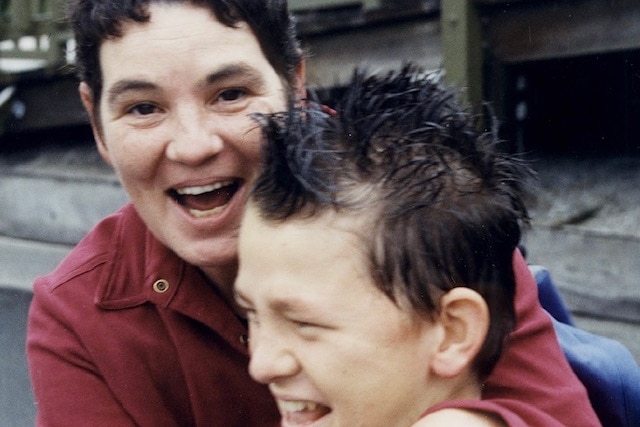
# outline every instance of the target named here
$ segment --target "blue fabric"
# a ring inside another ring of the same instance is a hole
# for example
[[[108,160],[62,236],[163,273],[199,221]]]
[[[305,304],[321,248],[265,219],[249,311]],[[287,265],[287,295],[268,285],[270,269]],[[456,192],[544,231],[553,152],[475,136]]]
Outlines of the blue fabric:
[[[561,346],[573,370],[585,386],[588,392],[590,400],[601,422],[604,427],[640,427],[640,368],[631,353],[619,342],[584,331],[577,328],[560,322],[554,319],[554,326]]]
[[[543,266],[529,266],[539,286],[539,297],[541,304],[551,315],[559,342],[572,368],[587,390],[593,407],[604,427],[640,427],[640,368],[631,353],[620,343],[614,340],[593,334],[575,327],[569,311],[549,273]]]
[[[575,326],[573,319],[565,302],[554,283],[548,270],[542,266],[534,265],[530,265],[529,268],[533,275],[538,285],[538,294],[540,302],[543,307],[552,317],[560,322],[570,325]]]

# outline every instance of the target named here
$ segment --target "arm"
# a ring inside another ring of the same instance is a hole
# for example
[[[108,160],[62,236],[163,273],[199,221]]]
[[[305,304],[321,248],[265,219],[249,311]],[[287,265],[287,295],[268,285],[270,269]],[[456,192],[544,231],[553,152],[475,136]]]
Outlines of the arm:
[[[45,283],[37,283],[34,287],[34,298],[30,309],[27,336],[27,352],[32,383],[38,409],[37,426],[135,426],[134,422],[115,399],[84,347],[69,317],[68,303],[57,299],[49,290]]]

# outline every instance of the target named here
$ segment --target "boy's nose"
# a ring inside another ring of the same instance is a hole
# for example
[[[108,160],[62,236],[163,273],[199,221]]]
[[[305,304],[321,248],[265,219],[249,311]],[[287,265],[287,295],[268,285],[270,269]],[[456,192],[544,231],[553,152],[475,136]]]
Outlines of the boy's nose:
[[[299,370],[299,365],[294,354],[284,346],[280,345],[277,339],[263,339],[266,337],[258,337],[256,333],[250,336],[250,342],[251,358],[249,366],[249,372],[253,379],[261,383],[266,384],[276,382],[280,379],[286,378],[295,375]]]

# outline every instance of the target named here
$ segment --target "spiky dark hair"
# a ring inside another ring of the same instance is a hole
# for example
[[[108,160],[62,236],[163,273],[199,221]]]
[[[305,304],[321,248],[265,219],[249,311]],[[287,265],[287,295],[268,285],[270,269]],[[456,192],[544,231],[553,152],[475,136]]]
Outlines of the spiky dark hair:
[[[454,287],[465,286],[476,290],[486,299],[490,311],[491,325],[487,340],[476,361],[476,367],[481,377],[488,375],[500,354],[503,340],[514,327],[513,303],[515,283],[511,259],[521,237],[521,226],[529,221],[525,198],[532,172],[520,159],[499,151],[497,137],[490,132],[479,131],[476,117],[457,102],[455,91],[440,84],[433,75],[423,73],[412,65],[383,75],[370,75],[356,70],[333,116],[314,103],[304,108],[292,107],[290,112],[260,118],[266,138],[263,171],[256,183],[250,202],[265,220],[274,222],[314,217],[330,210],[358,214],[370,219],[371,228],[357,231],[362,238],[371,263],[371,274],[378,287],[396,303],[407,302],[417,312],[431,315],[438,310],[439,296]]]

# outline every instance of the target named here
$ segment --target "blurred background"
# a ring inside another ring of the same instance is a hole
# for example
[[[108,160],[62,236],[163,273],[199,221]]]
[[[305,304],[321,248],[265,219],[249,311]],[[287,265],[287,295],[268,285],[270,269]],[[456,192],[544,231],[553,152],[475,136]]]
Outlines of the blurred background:
[[[581,328],[621,341],[640,360],[640,180],[640,2],[633,0],[364,0],[290,0],[308,54],[308,81],[329,104],[357,64],[374,71],[396,68],[409,61],[441,73],[446,82],[462,88],[461,98],[480,114],[497,116],[497,122],[487,121],[486,126],[496,126],[508,152],[525,154],[539,174],[539,193],[533,209],[533,225],[523,241],[529,262],[547,267]],[[112,171],[99,159],[77,92],[77,81],[73,72],[74,42],[65,24],[62,0],[0,0],[0,395],[0,425],[15,425],[15,419],[32,426],[34,410],[24,359],[24,332],[32,279],[51,270],[94,224],[128,200]]]

